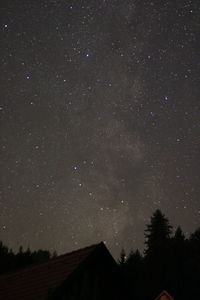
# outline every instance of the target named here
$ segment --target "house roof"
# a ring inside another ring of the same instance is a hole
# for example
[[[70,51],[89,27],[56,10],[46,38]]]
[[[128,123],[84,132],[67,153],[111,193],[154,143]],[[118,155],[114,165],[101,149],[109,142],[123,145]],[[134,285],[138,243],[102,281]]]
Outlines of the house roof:
[[[4,275],[0,276],[0,299],[12,300],[17,299],[36,300],[44,299],[47,297],[49,290],[53,290],[59,286],[71,275],[89,255],[94,252],[94,250],[100,247],[105,247],[103,243],[98,244],[94,245],[75,251],[59,256],[46,262],[34,265],[21,270]]]
[[[164,291],[157,297],[156,298],[155,300],[174,300],[174,299],[168,292]]]

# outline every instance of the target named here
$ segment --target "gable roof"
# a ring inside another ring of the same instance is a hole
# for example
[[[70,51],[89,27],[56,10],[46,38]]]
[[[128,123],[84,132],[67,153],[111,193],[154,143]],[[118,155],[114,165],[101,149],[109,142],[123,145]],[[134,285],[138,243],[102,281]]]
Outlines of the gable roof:
[[[88,257],[97,249],[101,248],[102,246],[106,249],[105,245],[102,243],[94,245],[85,248],[62,255],[43,263],[33,265],[24,269],[0,276],[0,299],[12,300],[17,299],[36,300],[44,299],[47,297],[49,290],[52,290],[56,288],[60,285],[74,272],[83,262]]]
[[[168,292],[164,291],[162,292],[161,293],[158,297],[157,296],[155,300],[174,300],[174,299]]]

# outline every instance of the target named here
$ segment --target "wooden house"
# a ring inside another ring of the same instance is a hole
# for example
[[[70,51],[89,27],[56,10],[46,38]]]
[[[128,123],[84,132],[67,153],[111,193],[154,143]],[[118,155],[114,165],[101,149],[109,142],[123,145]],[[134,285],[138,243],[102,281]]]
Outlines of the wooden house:
[[[40,300],[51,299],[66,300],[64,299],[73,300],[77,299],[81,300],[124,299],[121,297],[120,284],[117,270],[117,264],[104,244],[103,242],[99,244],[90,246],[52,259],[46,262],[31,266],[21,270],[0,276],[0,299],[11,300]]]

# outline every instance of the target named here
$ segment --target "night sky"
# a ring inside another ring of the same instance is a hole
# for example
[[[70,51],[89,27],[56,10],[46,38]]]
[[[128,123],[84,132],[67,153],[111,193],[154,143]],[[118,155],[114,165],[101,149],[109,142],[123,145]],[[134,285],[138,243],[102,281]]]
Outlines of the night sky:
[[[1,0],[0,19],[0,78],[0,120],[0,142],[1,183],[0,206],[0,238],[7,246],[17,249],[21,244],[32,249],[42,248],[63,253],[104,240],[113,254],[118,255],[122,246],[128,251],[132,247],[142,249],[144,241],[144,228],[153,212],[159,208],[167,216],[174,227],[181,225],[183,231],[189,234],[200,225],[200,53],[200,2],[196,0],[151,1],[147,0],[72,0]]]

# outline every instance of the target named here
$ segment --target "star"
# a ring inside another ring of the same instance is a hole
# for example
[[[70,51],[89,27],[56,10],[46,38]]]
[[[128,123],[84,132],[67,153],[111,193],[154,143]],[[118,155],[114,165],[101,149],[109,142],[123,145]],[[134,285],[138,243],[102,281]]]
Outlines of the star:
[[[198,177],[199,153],[198,140],[200,124],[199,119],[199,73],[198,4],[194,0],[188,1],[186,6],[176,1],[133,1],[105,1],[49,1],[41,0],[35,10],[34,0],[29,0],[27,6],[20,0],[17,8],[8,1],[4,1],[2,30],[0,87],[1,95],[1,144],[0,151],[3,179],[0,193],[1,227],[1,239],[15,250],[21,243],[24,247],[54,249],[60,254],[104,239],[116,258],[120,248],[125,247],[127,251],[133,247],[143,249],[144,243],[143,230],[153,210],[159,207],[176,227],[179,223],[187,232],[193,232],[199,221],[199,182]]]

